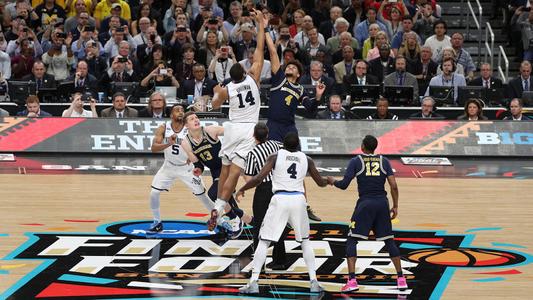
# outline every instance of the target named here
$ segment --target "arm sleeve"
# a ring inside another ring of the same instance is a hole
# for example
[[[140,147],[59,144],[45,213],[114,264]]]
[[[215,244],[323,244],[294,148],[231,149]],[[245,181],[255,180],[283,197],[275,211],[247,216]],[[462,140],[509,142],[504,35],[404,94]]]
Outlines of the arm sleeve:
[[[352,158],[348,166],[343,179],[339,181],[335,181],[334,184],[337,188],[343,189],[343,190],[347,188],[355,176],[357,172],[361,169],[361,165],[360,160],[356,158]]]

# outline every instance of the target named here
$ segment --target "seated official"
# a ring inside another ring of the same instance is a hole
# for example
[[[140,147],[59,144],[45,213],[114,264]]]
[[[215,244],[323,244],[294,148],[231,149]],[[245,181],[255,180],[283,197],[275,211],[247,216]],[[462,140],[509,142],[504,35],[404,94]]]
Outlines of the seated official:
[[[82,98],[82,93],[77,92],[73,94],[71,103],[68,109],[64,110],[61,117],[80,117],[93,118],[97,118],[98,116],[96,109],[96,101],[94,98],[90,99],[85,99],[85,102]],[[90,105],[91,110],[86,110],[82,107],[85,105]]]
[[[516,98],[522,98],[523,91],[533,91],[533,89],[531,86],[533,83],[531,76],[532,66],[530,62],[525,59],[521,64],[519,70],[521,74],[517,77],[512,79],[508,82],[506,91],[505,95],[509,98],[513,99]]]
[[[443,60],[442,65],[442,74],[436,76],[431,79],[428,87],[425,94],[427,96],[429,96],[430,86],[446,86],[454,88],[454,102],[457,103],[458,91],[458,86],[466,86],[466,81],[464,76],[456,73],[454,73],[456,66],[454,59],[448,57]]]
[[[394,59],[390,56],[391,52],[389,44],[382,44],[379,49],[379,54],[380,56],[374,59],[369,61],[369,69],[368,73],[373,75],[378,78],[379,82],[383,82],[384,78],[391,73],[395,71]]]
[[[421,111],[413,114],[408,118],[411,119],[444,119],[444,116],[441,115],[437,113],[435,113],[436,106],[435,105],[435,101],[432,97],[428,96],[427,96],[422,99],[421,104]]]
[[[111,67],[105,72],[101,78],[99,83],[100,89],[107,93],[108,95],[113,94],[112,87],[112,83],[123,82],[137,82],[137,76],[133,70],[131,61],[126,57],[120,56],[116,56],[113,60]]]
[[[154,119],[168,118],[169,116],[168,112],[166,108],[166,100],[163,94],[156,91],[151,94],[146,108],[143,109],[138,112],[138,117],[147,118],[156,118]]]
[[[510,111],[510,116],[505,117],[504,120],[521,121],[533,121],[527,116],[526,116],[522,113],[523,103],[522,99],[518,98],[515,98],[510,101],[509,109]]]
[[[333,78],[328,77],[327,74],[324,74],[323,64],[318,61],[311,61],[309,72],[305,74],[299,79],[299,83],[303,85],[310,85],[317,86],[320,82],[325,85],[325,90],[322,97],[326,98],[333,93],[334,87],[335,82]]]
[[[476,78],[475,78],[468,83],[469,86],[480,86],[491,89],[499,89],[503,87],[503,85],[501,79],[492,76],[493,74],[492,66],[488,63],[482,63],[480,69],[480,76]]]
[[[206,70],[204,65],[198,63],[193,66],[193,79],[184,81],[182,86],[179,91],[179,96],[183,99],[187,98],[188,95],[193,95],[193,99],[194,98],[207,95],[210,96],[214,95],[213,89],[217,82],[207,77],[206,76]]]
[[[89,69],[87,62],[83,60],[77,62],[75,73],[70,75],[65,81],[72,81],[74,84],[74,89],[77,91],[86,92],[90,92],[95,99],[97,97],[98,81],[95,76],[88,73]]]
[[[401,56],[396,58],[395,63],[395,71],[388,75],[384,79],[384,86],[404,86],[413,88],[413,94],[411,99],[406,99],[409,104],[414,104],[418,103],[419,96],[418,83],[416,77],[412,74],[406,71],[407,61],[405,57]]]
[[[46,73],[46,68],[45,64],[41,61],[35,61],[32,68],[31,73],[23,77],[21,81],[32,81],[32,85],[34,83],[37,91],[42,88],[56,88],[56,82],[54,76]]]
[[[480,120],[488,120],[488,119],[485,115],[484,117],[482,110],[484,105],[481,100],[473,98],[471,98],[466,101],[464,109],[464,114],[458,117],[457,120],[479,121]]]
[[[127,106],[127,97],[122,93],[118,92],[113,95],[112,100],[112,107],[107,108],[101,111],[101,117],[110,118],[134,118],[138,116],[138,111],[135,109]]]
[[[342,102],[339,95],[331,95],[329,99],[328,108],[324,110],[317,113],[317,118],[320,119],[338,120],[349,119],[354,119],[355,117],[350,111],[346,111],[342,106]]]
[[[388,107],[389,109],[389,103],[387,99],[383,97],[381,97],[377,100],[376,107],[376,112],[373,114],[368,116],[367,119],[370,120],[398,120],[398,116],[389,112]]]
[[[344,76],[343,81],[343,90],[339,93],[344,96],[349,95],[351,90],[351,84],[358,85],[379,85],[380,83],[379,79],[375,76],[368,73],[368,63],[363,60],[357,60],[354,65],[354,70],[349,76]]]
[[[32,117],[49,117],[53,116],[49,113],[45,111],[40,109],[40,102],[38,97],[34,95],[31,95],[27,97],[25,107],[26,107],[24,110],[17,113],[17,116]]]

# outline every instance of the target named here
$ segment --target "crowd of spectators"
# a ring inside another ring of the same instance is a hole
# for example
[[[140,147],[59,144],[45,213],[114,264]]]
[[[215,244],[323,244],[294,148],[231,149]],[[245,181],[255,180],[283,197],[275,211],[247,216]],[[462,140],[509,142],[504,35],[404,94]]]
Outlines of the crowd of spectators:
[[[357,0],[275,1],[170,0],[166,1],[140,0],[0,0],[0,82],[7,89],[7,81],[28,81],[37,91],[58,88],[61,83],[70,83],[75,95],[70,97],[71,106],[62,114],[68,116],[96,116],[93,102],[110,101],[114,106],[100,116],[118,116],[122,110],[116,98],[149,97],[148,111],[152,102],[152,93],[159,87],[175,87],[179,99],[213,96],[213,86],[229,80],[229,70],[233,64],[242,64],[245,69],[250,69],[256,44],[256,26],[249,13],[252,8],[262,9],[269,18],[267,31],[274,41],[281,62],[297,59],[307,68],[299,83],[312,86],[322,83],[326,88],[323,99],[329,110],[313,115],[318,118],[356,118],[355,114],[330,112],[331,106],[343,108],[353,85],[381,84],[387,86],[413,87],[412,97],[402,104],[425,107],[421,95],[432,96],[433,102],[440,99],[431,94],[430,86],[449,87],[455,91],[451,105],[458,105],[458,87],[468,85],[501,88],[501,82],[492,77],[492,66],[484,63],[478,77],[476,67],[469,53],[463,48],[464,36],[459,32],[449,33],[446,22],[440,18],[441,8],[434,0],[392,1]],[[522,98],[522,92],[530,90],[529,75],[532,66],[526,62],[522,63],[520,85],[511,81],[505,92],[509,99]],[[116,87],[129,82],[138,84],[133,94],[117,95]],[[269,54],[267,50],[261,80],[268,85],[271,76]],[[394,118],[379,109],[372,118]],[[85,102],[92,110],[84,110],[82,98],[88,93],[91,97]],[[377,108],[385,104],[376,98],[373,103]],[[465,108],[465,119],[471,119],[470,110]],[[124,117],[138,115],[130,111]],[[481,113],[480,103],[473,102]],[[524,12],[516,17],[524,19]]]

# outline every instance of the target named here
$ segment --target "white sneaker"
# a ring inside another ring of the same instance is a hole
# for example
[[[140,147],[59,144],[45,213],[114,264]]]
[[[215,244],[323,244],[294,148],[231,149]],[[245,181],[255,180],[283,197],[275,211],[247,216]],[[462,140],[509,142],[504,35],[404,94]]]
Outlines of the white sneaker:
[[[239,237],[242,233],[244,225],[242,220],[237,216],[233,219],[229,219],[228,222],[231,226],[231,231],[227,233],[230,239],[235,239]]]
[[[258,294],[259,292],[258,282],[256,281],[251,281],[246,285],[240,288],[239,289],[239,293],[246,294]]]

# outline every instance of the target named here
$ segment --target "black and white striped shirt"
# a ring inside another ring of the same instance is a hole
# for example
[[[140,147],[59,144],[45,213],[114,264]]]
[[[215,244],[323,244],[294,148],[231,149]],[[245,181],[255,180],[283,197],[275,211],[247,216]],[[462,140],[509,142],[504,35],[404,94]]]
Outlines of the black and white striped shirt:
[[[254,147],[247,155],[246,162],[245,175],[249,176],[253,176],[257,175],[266,163],[268,157],[273,154],[277,153],[279,149],[283,148],[283,144],[277,141],[269,140],[264,143],[259,144]],[[270,182],[273,180],[270,173],[262,182]]]

